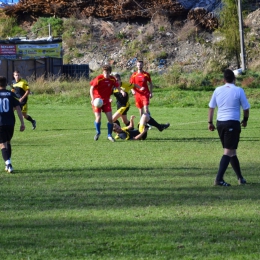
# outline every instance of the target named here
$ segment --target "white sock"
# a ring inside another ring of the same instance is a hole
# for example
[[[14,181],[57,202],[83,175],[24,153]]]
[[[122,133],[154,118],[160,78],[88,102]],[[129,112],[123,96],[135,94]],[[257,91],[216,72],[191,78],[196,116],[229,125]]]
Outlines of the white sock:
[[[6,165],[11,164],[11,160],[9,159],[10,160],[6,160],[5,163]]]

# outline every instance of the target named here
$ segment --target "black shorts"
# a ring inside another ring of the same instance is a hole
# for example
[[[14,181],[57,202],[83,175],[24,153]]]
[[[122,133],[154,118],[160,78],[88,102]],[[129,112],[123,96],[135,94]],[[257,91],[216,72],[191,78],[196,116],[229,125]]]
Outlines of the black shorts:
[[[240,137],[241,130],[241,126],[239,121],[229,120],[231,121],[217,121],[217,128],[218,132],[222,145],[223,148],[230,149],[237,149]]]
[[[13,136],[14,130],[14,126],[4,125],[5,126],[0,126],[0,143],[4,143],[11,140]]]

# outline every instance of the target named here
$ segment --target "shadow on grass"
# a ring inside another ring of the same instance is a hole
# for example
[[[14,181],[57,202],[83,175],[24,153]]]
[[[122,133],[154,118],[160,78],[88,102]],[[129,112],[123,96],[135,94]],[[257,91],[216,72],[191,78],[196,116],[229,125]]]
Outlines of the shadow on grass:
[[[260,195],[258,191],[260,184],[239,186],[234,173],[227,172],[225,177],[232,180],[232,187],[217,187],[213,186],[214,175],[211,169],[189,168],[181,167],[171,168],[123,167],[117,167],[101,168],[89,167],[87,168],[67,168],[43,169],[36,172],[32,170],[18,172],[11,181],[10,176],[6,176],[10,186],[10,181],[17,186],[11,194],[9,191],[9,186],[2,187],[2,203],[8,203],[9,207],[4,210],[12,209],[14,207],[18,210],[32,208],[44,210],[57,209],[74,209],[87,208],[104,209],[132,207],[188,205],[193,206],[221,204],[248,199],[256,201],[260,199]]]
[[[1,240],[1,250],[14,256],[18,254],[20,260],[31,255],[35,259],[185,259],[192,259],[196,258],[203,259],[237,259],[247,251],[247,259],[253,259],[259,252],[257,246],[253,246],[253,240],[258,241],[260,234],[260,225],[249,217],[240,219],[221,216],[190,216],[189,212],[178,210],[172,213],[172,217],[161,216],[155,219],[148,217],[152,210],[148,208],[140,213],[121,212],[121,216],[108,214],[96,217],[92,213],[67,216],[65,211],[60,213],[59,220],[56,215],[36,216],[31,217],[30,221],[17,219],[9,223],[0,224],[2,237],[7,239]],[[255,229],[249,232],[248,224]],[[244,241],[241,247],[239,241]]]

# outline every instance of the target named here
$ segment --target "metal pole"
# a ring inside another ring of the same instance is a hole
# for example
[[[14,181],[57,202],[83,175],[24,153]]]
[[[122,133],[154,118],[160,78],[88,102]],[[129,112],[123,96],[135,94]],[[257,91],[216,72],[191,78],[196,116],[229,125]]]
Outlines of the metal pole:
[[[240,40],[241,54],[240,53],[241,57],[241,63],[242,71],[245,71],[246,69],[245,61],[246,57],[245,52],[244,41],[243,24],[242,11],[241,4],[241,0],[238,0],[238,7],[239,23]]]
[[[48,24],[49,30],[49,37],[51,37],[51,26],[52,25]]]

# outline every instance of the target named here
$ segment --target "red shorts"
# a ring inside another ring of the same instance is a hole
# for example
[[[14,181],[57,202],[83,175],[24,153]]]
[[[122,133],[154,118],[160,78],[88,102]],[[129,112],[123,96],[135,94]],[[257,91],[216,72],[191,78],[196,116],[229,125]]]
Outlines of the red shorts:
[[[95,113],[99,113],[103,112],[105,113],[110,112],[112,111],[111,107],[111,103],[108,99],[108,101],[104,101],[103,99],[103,103],[104,102],[102,107],[99,108],[92,105],[93,112]]]
[[[144,107],[144,106],[148,106],[149,105],[150,95],[149,93],[145,95],[140,95],[136,93],[135,96],[135,103],[136,107],[140,109]]]

